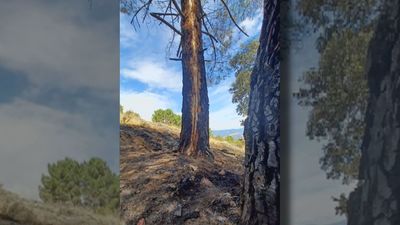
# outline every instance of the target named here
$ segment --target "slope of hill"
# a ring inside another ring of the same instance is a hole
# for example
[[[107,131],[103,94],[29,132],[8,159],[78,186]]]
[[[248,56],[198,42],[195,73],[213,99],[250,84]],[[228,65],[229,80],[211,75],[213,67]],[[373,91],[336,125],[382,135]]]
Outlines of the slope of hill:
[[[239,205],[240,183],[244,150],[226,143],[214,140],[210,141],[215,158],[213,162],[201,159],[193,159],[183,156],[177,151],[179,135],[179,129],[160,124],[155,124],[138,119],[133,121],[128,125],[120,125],[120,154],[121,181],[120,185],[121,197],[121,216],[127,225],[145,224],[150,225],[171,225],[188,224],[192,225],[237,224],[239,217]]]
[[[3,225],[107,225],[122,224],[118,219],[111,216],[104,216],[95,214],[85,209],[68,206],[44,204],[39,202],[31,201],[22,198],[13,193],[12,193],[0,188],[0,224]]]
[[[219,130],[214,130],[212,131],[214,136],[223,136],[221,137],[231,136],[235,139],[237,140],[238,139],[243,138],[243,128],[238,128],[240,129],[235,129]]]

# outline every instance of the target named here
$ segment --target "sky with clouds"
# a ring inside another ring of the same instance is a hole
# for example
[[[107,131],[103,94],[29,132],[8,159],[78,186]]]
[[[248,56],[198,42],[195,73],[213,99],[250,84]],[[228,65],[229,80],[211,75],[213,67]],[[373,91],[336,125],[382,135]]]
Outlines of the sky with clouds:
[[[132,110],[140,114],[141,117],[147,120],[151,120],[151,115],[156,109],[163,108],[163,109],[170,108],[176,113],[181,114],[182,90],[182,78],[181,63],[176,61],[169,60],[169,55],[167,49],[172,36],[171,31],[164,26],[149,20],[142,24],[140,28],[136,29],[130,24],[131,18],[121,13],[120,18],[121,39],[120,50],[121,63],[120,94],[121,104],[125,110]],[[236,113],[236,106],[231,102],[232,96],[229,92],[231,85],[234,80],[234,74],[228,74],[227,78],[217,85],[208,86],[208,90],[210,103],[210,129],[217,130],[241,128],[240,121],[244,119]],[[261,14],[252,18],[247,18],[240,23],[241,27],[249,34],[250,38],[241,38],[240,43],[257,37],[261,26]]]
[[[49,1],[45,0],[26,1],[15,0],[13,1],[2,1],[0,9],[0,163],[0,181],[5,188],[29,198],[37,199],[41,175],[47,172],[47,164],[69,157],[81,161],[96,156],[105,159],[114,171],[119,171],[119,122],[118,118],[119,78],[118,74],[119,68],[119,4],[108,0],[85,1],[79,0],[66,1],[62,0]]]

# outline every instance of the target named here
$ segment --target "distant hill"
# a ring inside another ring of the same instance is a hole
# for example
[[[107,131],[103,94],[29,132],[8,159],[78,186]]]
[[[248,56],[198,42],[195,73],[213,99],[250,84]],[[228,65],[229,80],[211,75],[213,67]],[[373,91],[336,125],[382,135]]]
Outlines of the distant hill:
[[[223,136],[221,137],[231,136],[235,139],[238,139],[243,137],[243,128],[237,128],[239,129],[234,129],[218,130],[214,130],[212,131],[215,137],[216,136]]]

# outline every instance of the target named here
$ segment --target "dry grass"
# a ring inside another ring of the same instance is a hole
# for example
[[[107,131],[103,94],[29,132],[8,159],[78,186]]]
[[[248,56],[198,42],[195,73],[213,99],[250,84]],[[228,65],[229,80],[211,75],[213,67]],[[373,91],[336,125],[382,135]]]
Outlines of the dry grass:
[[[147,128],[152,130],[156,130],[163,133],[169,133],[174,135],[179,136],[180,132],[180,128],[178,127],[167,125],[168,124],[150,122],[144,120],[139,117],[130,117],[129,119],[125,119],[125,121],[120,120],[121,125],[124,126],[129,126]],[[210,144],[212,149],[220,150],[223,149],[229,149],[230,153],[235,155],[239,157],[244,155],[244,148],[230,143],[226,141],[217,139],[212,137],[210,137]],[[123,118],[123,116],[120,117]]]
[[[214,161],[188,158],[177,152],[179,136],[179,129],[168,125],[149,122],[137,118],[126,124],[122,124],[120,130],[120,162],[121,212],[123,220],[128,224],[136,225],[143,218],[147,224],[156,225],[172,225],[187,224],[196,225],[237,224],[239,213],[240,180],[243,169],[244,150],[226,142],[213,139],[211,141],[211,149],[215,157]]]
[[[98,215],[85,209],[62,205],[44,204],[39,202],[29,201],[20,197],[15,194],[0,188],[0,224],[15,225],[112,225],[123,224],[117,217]]]

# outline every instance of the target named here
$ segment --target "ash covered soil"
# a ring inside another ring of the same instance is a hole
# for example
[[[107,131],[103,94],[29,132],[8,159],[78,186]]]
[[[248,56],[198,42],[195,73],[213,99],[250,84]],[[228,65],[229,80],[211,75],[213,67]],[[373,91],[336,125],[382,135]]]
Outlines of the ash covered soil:
[[[211,147],[215,158],[213,162],[203,159],[192,159],[182,155],[177,151],[179,136],[179,130],[173,127],[141,121],[127,125],[120,125],[120,170],[121,212],[122,218],[127,225],[177,225],[181,224],[190,225],[238,224],[240,213],[239,199],[240,191],[240,182],[243,169],[244,149],[229,144],[211,139]]]

